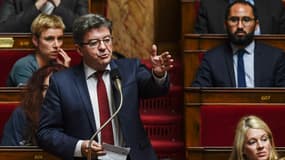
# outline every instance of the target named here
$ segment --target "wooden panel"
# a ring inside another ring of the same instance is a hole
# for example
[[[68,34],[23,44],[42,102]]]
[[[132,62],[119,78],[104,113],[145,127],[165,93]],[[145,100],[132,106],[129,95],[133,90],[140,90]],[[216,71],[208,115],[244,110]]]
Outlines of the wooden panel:
[[[154,3],[154,35],[154,43],[158,45],[158,53],[161,53],[165,51],[169,51],[176,58],[181,58],[182,54],[181,53],[181,46],[180,42],[181,36],[181,2],[176,0],[155,0]]]
[[[180,33],[181,27],[180,10],[181,2],[180,2],[176,0],[155,0],[155,15],[154,19],[155,23],[154,25],[155,29],[155,42],[177,42],[181,39]]]
[[[24,90],[19,88],[13,87],[0,87],[0,102],[3,103],[19,102],[21,100],[22,94],[24,91]]]
[[[154,42],[154,29],[155,31],[154,25],[155,7],[154,2],[156,1],[150,0],[123,1],[121,0],[108,0],[108,17],[112,20],[113,24],[113,30],[112,34],[114,38],[113,45],[113,49],[123,54],[128,57],[144,58],[148,58],[150,52],[151,46]]]
[[[184,36],[183,49],[186,50],[208,50],[219,45],[223,43],[227,40],[227,35],[221,34],[185,34]],[[284,43],[285,39],[285,35],[279,34],[280,35],[269,34],[265,34],[263,35],[259,35],[255,37],[256,40],[276,47],[285,50],[285,46]]]
[[[195,77],[196,71],[197,71],[200,64],[200,54],[205,52],[206,51],[198,50],[184,50],[183,58],[184,70],[184,86],[191,86],[191,84]]]
[[[89,12],[94,13],[100,14],[102,15],[106,15],[107,4],[107,0],[88,0],[89,4]]]
[[[8,50],[6,49],[13,50],[23,50],[21,51],[28,50],[34,50],[34,47],[32,41],[31,34],[29,33],[11,34],[5,33],[0,33],[0,39],[1,43],[0,50]],[[74,50],[74,45],[73,41],[72,34],[68,33],[65,33],[64,38],[63,49],[66,50]],[[7,45],[10,45],[10,41],[12,41],[12,45],[10,47],[5,45],[3,47],[3,43],[7,43]]]
[[[44,151],[36,146],[28,147],[2,147],[1,145],[0,150],[0,159],[11,160],[59,160],[61,159],[51,154]]]
[[[188,148],[187,149],[187,160],[228,160],[229,157],[231,152],[231,147],[190,147]],[[283,147],[277,147],[276,149],[279,155],[279,157],[284,157],[285,153],[285,148]]]
[[[182,35],[188,33],[193,33],[194,29],[194,25],[196,21],[197,13],[197,2],[194,1],[196,0],[181,0],[182,10]]]
[[[266,104],[270,105],[279,104],[283,104],[285,103],[285,99],[282,97],[285,97],[285,89],[283,88],[208,88],[198,89],[200,88],[185,87],[184,101],[186,105],[200,105],[223,104],[249,104],[247,103],[256,104]]]
[[[195,147],[188,147],[186,150],[186,159],[189,160],[228,160],[231,150],[231,148],[229,147],[219,147],[213,148]]]
[[[201,146],[200,137],[200,126],[201,122],[200,113],[200,108],[196,106],[187,106],[184,111],[185,113],[185,146]]]
[[[184,90],[184,98],[185,120],[185,140],[186,147],[197,147],[201,146],[200,127],[201,127],[200,106],[205,105],[226,105],[229,107],[239,105],[262,105],[268,107],[275,105],[285,105],[285,88],[257,88],[251,89],[243,88],[245,89],[227,88],[205,88],[201,89],[197,88],[186,87]]]

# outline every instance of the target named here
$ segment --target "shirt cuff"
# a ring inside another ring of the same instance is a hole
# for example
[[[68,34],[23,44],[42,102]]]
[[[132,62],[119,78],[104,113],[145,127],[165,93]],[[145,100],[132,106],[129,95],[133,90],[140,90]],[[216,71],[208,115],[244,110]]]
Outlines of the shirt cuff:
[[[83,157],[82,154],[81,150],[81,146],[83,142],[82,140],[79,140],[76,145],[74,153],[74,157]]]
[[[168,74],[167,73],[166,71],[164,75],[164,76],[160,78],[161,77],[157,77],[154,73],[152,69],[152,74],[157,84],[162,85],[165,81]]]

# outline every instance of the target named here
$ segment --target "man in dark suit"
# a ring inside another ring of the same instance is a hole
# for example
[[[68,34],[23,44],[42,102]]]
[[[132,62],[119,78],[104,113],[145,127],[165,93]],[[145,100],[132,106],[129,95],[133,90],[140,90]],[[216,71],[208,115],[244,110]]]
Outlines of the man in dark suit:
[[[224,21],[223,17],[224,17],[226,8],[229,4],[231,0],[201,0],[200,3],[199,11],[194,30],[195,33],[208,34],[206,33],[213,34],[222,34],[226,33],[224,26]],[[284,6],[281,0],[252,0],[256,8],[260,27],[260,34],[272,34],[285,33],[285,13]]]
[[[226,11],[225,24],[230,42],[209,51],[205,53],[195,79],[191,85],[195,87],[285,87],[285,54],[282,50],[263,44],[254,41],[254,31],[258,24],[259,23],[254,6],[247,2],[240,1],[236,1],[229,6]]]
[[[88,13],[88,0],[3,0],[3,1],[0,7],[0,32],[30,32],[30,27],[32,22],[40,13],[53,14],[61,16],[66,27],[65,31],[70,32],[72,24],[74,19],[79,16]]]
[[[73,36],[77,50],[84,60],[79,66],[72,67],[62,72],[52,75],[49,88],[46,95],[42,108],[38,133],[38,142],[41,147],[67,160],[77,157],[84,157],[87,155],[89,139],[100,127],[101,111],[101,102],[102,98],[99,98],[102,92],[95,89],[99,86],[99,74],[103,72],[103,80],[106,85],[107,92],[110,112],[114,113],[119,104],[120,100],[119,92],[115,89],[114,83],[111,79],[110,72],[117,69],[121,77],[122,90],[124,102],[121,109],[116,119],[112,121],[111,125],[113,129],[109,132],[113,140],[112,144],[131,148],[128,158],[132,160],[156,160],[157,158],[143,127],[139,114],[139,98],[145,98],[163,95],[167,93],[169,89],[169,79],[166,71],[173,67],[173,60],[169,52],[164,52],[157,56],[157,48],[153,44],[151,57],[152,67],[152,71],[147,70],[138,60],[125,58],[115,60],[111,60],[112,50],[111,22],[103,16],[93,14],[89,14],[76,19],[73,28]],[[108,141],[103,136],[102,132],[91,143],[91,149],[94,156],[102,156],[106,153],[100,143]],[[106,132],[105,127],[102,131]]]

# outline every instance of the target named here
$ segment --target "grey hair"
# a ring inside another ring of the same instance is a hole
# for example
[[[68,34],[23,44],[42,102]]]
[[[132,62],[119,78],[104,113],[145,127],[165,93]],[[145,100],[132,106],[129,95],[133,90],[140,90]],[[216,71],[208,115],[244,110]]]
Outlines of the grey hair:
[[[103,16],[98,14],[94,14],[90,13],[92,14],[87,14],[79,17],[76,19],[75,20],[73,24],[73,38],[75,43],[81,45],[83,41],[83,38],[86,32],[90,31],[92,29],[97,29],[103,27],[107,27],[109,30],[111,34],[112,32],[112,23],[110,20]]]

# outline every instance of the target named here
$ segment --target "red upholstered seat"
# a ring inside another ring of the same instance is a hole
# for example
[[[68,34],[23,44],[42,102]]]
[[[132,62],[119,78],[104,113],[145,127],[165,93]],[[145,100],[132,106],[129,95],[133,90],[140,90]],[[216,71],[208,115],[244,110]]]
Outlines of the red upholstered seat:
[[[181,115],[165,115],[157,113],[159,114],[157,115],[142,115],[141,118],[148,136],[151,140],[151,142],[159,158],[168,158],[180,160],[180,159],[184,159],[184,140],[183,142],[184,137],[183,124],[183,120]]]
[[[275,141],[276,146],[283,147],[285,146],[285,123],[283,123],[285,112],[285,106],[274,105],[247,105],[249,106],[243,105],[238,105],[230,106],[224,105],[216,106],[213,105],[209,106],[201,106],[201,126],[200,130],[201,136],[200,134],[202,146],[232,146],[234,137],[235,131],[236,126],[239,120],[243,116],[250,115],[254,115],[258,116],[264,120],[268,124],[272,131]]]
[[[185,154],[184,147],[185,147],[183,141],[172,141],[174,142],[169,141],[153,140],[151,142],[153,147],[155,148],[155,151],[159,158],[161,159],[166,158],[164,159],[179,160],[183,160],[185,159],[184,154]]]
[[[0,79],[0,85],[1,87],[6,86],[6,82],[10,71],[14,63],[20,58],[25,56],[30,53],[32,52],[30,51],[23,51],[5,50],[1,50],[0,53],[0,66],[1,70]]]
[[[171,116],[173,115],[168,116],[170,115],[142,115],[141,118],[143,122],[144,126],[149,138],[151,138],[151,140],[158,140],[173,141],[178,141],[183,139],[183,132],[182,125],[183,127],[182,121],[182,117],[181,115]]]
[[[183,78],[182,73],[183,75],[182,63],[177,60],[175,60],[174,68],[173,68],[168,72],[170,79],[171,84],[169,93],[167,95],[155,98],[145,99],[140,99],[140,111],[141,117],[144,127],[159,158],[163,158],[176,160],[180,160],[184,159],[184,141],[183,118]],[[147,68],[151,69],[151,62],[147,59],[142,59],[141,62],[146,65]]]
[[[9,118],[14,109],[19,105],[19,102],[8,102],[10,103],[6,102],[8,103],[0,103],[0,118],[1,116],[0,121],[0,140],[2,137],[4,126],[6,122]]]

